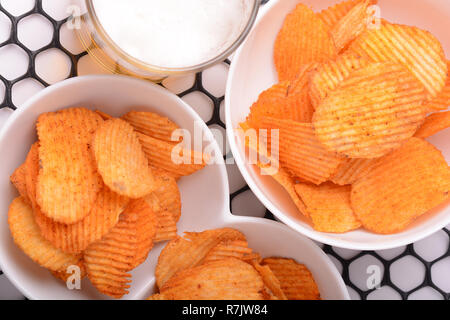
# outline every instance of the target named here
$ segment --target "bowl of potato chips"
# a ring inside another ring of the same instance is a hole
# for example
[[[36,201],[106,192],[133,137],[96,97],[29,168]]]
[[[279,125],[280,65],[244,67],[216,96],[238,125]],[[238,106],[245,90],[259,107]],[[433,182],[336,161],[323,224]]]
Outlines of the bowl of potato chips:
[[[332,1],[288,0],[271,2],[265,6],[253,31],[233,59],[226,94],[226,121],[230,145],[241,172],[254,193],[277,218],[295,230],[315,240],[335,246],[360,250],[381,250],[405,245],[419,240],[450,224],[450,170],[448,164],[450,157],[450,112],[446,111],[450,103],[449,63],[444,54],[450,50],[444,24],[450,16],[450,5],[443,1],[393,1],[358,0]]]
[[[0,268],[17,288],[30,299],[180,299],[227,299],[245,297],[264,299],[348,299],[347,289],[335,266],[313,242],[279,223],[262,219],[234,217],[230,212],[228,180],[222,154],[212,133],[198,115],[183,101],[162,87],[145,81],[123,76],[85,76],[64,81],[42,91],[14,113],[0,133],[0,151],[2,155],[0,207],[3,213],[0,223]],[[222,283],[223,287],[212,294],[207,288]],[[298,280],[294,287],[289,285],[291,277]],[[249,277],[239,279],[240,270]],[[241,280],[242,286],[229,285]],[[220,279],[213,276],[220,270]]]

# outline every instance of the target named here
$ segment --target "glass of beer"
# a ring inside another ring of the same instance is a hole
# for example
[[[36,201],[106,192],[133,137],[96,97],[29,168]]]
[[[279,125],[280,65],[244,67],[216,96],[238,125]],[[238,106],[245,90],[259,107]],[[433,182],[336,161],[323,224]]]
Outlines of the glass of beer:
[[[78,21],[76,16],[71,22],[85,48],[98,64],[111,72],[134,76],[155,81],[159,81],[170,75],[178,75],[200,71],[229,57],[245,39],[254,24],[261,0],[92,0],[74,0],[79,9]]]

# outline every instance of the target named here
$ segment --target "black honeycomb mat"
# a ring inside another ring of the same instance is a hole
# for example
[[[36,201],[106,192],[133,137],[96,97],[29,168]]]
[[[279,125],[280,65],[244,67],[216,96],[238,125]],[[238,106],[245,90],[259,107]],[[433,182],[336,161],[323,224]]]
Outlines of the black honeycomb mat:
[[[12,100],[12,89],[15,84],[22,80],[29,78],[35,79],[44,86],[50,85],[36,73],[35,66],[36,56],[49,49],[57,48],[66,54],[71,59],[71,65],[69,78],[77,75],[77,65],[79,60],[88,53],[85,52],[75,55],[61,45],[60,36],[60,28],[70,19],[56,20],[44,11],[42,4],[42,0],[36,0],[34,7],[28,12],[18,16],[11,15],[0,3],[0,11],[6,15],[11,21],[11,30],[9,38],[0,45],[0,49],[9,45],[17,45],[28,55],[29,61],[27,72],[16,79],[9,81],[0,74],[0,79],[3,83],[5,87],[5,96],[3,100],[0,104],[0,109],[4,108],[17,109]],[[384,271],[381,286],[388,286],[395,290],[400,295],[402,299],[406,299],[413,293],[425,287],[430,287],[440,293],[444,299],[450,300],[450,292],[446,292],[435,284],[432,278],[431,272],[432,266],[446,258],[450,257],[450,244],[445,254],[431,262],[424,260],[414,249],[412,244],[406,247],[405,251],[393,259],[387,260],[380,256],[377,252],[367,251],[361,252],[350,259],[344,259],[330,246],[326,245],[322,248],[327,254],[337,259],[342,265],[342,275],[344,280],[348,287],[352,288],[364,300],[375,289],[363,291],[350,280],[349,269],[351,263],[364,256],[369,255],[381,262],[384,267]],[[49,20],[53,27],[54,31],[52,41],[44,47],[37,50],[31,50],[19,41],[17,34],[18,25],[19,21],[33,14],[40,14]],[[391,265],[405,256],[413,256],[423,264],[425,268],[425,275],[423,283],[408,292],[403,291],[394,284],[391,278],[389,270]],[[220,108],[225,96],[217,97],[207,91],[203,85],[202,77],[202,73],[196,74],[194,85],[189,89],[179,94],[182,97],[193,92],[198,91],[206,95],[213,103],[214,108],[212,118],[206,123],[209,125],[218,125],[225,129],[225,125],[220,118]],[[233,199],[242,193],[251,190],[246,186],[230,195],[230,199],[231,209]],[[271,212],[267,210],[265,218],[275,220]],[[449,239],[450,243],[450,231],[444,228],[443,230]],[[232,154],[226,154],[225,158],[232,157]],[[264,5],[269,0],[261,0]],[[227,60],[225,62],[228,66],[231,62]],[[0,275],[4,274],[0,270]]]
[[[7,18],[11,21],[11,28],[9,38],[0,44],[0,48],[10,45],[15,45],[21,48],[28,56],[28,65],[27,72],[14,80],[9,81],[0,74],[0,79],[3,83],[5,87],[5,95],[3,100],[0,104],[0,109],[5,108],[9,108],[15,111],[16,107],[12,100],[12,89],[15,84],[25,79],[32,78],[36,80],[44,86],[46,87],[50,85],[36,73],[36,57],[41,53],[50,49],[57,48],[66,54],[71,59],[71,65],[69,77],[73,77],[77,75],[77,67],[79,59],[88,53],[84,52],[74,56],[70,51],[63,47],[60,40],[60,31],[62,26],[67,22],[69,18],[61,20],[55,20],[43,10],[42,0],[36,0],[34,7],[27,12],[19,16],[15,16],[8,12],[0,1],[0,11],[5,14]],[[51,42],[45,46],[37,50],[31,50],[18,40],[18,25],[21,20],[33,14],[39,14],[46,18],[51,24],[54,30]]]

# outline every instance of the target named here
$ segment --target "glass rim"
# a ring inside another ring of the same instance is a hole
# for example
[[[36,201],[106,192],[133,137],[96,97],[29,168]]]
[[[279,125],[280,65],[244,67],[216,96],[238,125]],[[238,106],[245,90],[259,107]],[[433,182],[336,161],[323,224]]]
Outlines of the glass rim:
[[[94,8],[93,0],[85,0],[88,15],[91,19],[94,28],[97,32],[101,39],[110,48],[121,58],[135,67],[153,73],[164,75],[169,75],[191,73],[202,71],[208,67],[225,60],[242,44],[251,30],[256,20],[260,5],[260,0],[253,0],[253,6],[252,11],[245,27],[239,36],[230,46],[217,56],[204,62],[192,66],[184,67],[178,67],[174,68],[170,67],[164,67],[150,64],[134,57],[118,46],[110,37],[100,22]]]

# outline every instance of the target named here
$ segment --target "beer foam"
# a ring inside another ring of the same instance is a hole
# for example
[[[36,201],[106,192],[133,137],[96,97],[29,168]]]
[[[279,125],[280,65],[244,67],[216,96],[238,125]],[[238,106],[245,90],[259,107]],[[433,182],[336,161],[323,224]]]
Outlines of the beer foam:
[[[250,0],[116,0],[93,0],[94,9],[100,23],[107,34],[116,45],[129,55],[147,64],[160,67],[173,68],[191,67],[213,59],[230,47],[239,37],[245,28],[252,12],[254,2]]]

